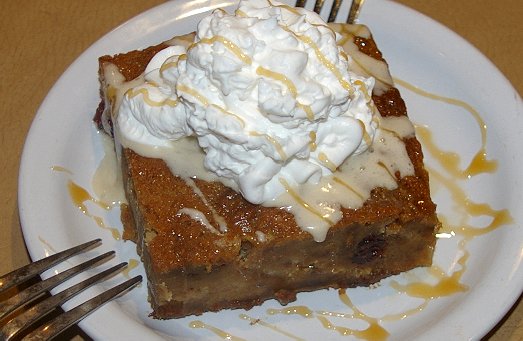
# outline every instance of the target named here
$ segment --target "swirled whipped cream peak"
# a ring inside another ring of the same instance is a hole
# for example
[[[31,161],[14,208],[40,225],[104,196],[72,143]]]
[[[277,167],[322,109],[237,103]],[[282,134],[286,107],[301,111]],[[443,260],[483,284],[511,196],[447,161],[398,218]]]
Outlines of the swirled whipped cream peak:
[[[370,97],[375,80],[353,74],[349,69],[348,57],[337,43],[338,37],[317,14],[303,9],[292,8],[274,1],[259,0],[255,1],[241,1],[234,15],[221,10],[216,10],[200,22],[193,42],[187,46],[171,46],[156,54],[147,67],[141,84],[127,91],[120,106],[116,122],[123,141],[168,148],[175,140],[194,135],[205,154],[203,162],[206,169],[232,184],[249,201],[257,204],[270,202],[291,187],[307,183],[318,183],[322,177],[332,174],[350,155],[360,153],[370,147],[377,128]]]

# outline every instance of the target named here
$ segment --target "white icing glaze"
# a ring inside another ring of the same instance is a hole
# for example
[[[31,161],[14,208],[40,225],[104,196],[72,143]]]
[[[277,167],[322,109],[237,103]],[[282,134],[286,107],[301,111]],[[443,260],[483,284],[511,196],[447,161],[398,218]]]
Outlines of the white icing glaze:
[[[199,222],[207,229],[211,232],[217,234],[222,234],[209,222],[204,213],[198,210],[190,208],[182,208],[176,213],[179,215],[185,214],[189,216],[194,220],[195,220]]]
[[[99,165],[93,177],[92,182],[93,190],[98,200],[114,204],[119,204],[127,202],[123,188],[122,174],[116,155],[114,142],[107,134],[99,133],[103,146],[104,152],[104,156]]]

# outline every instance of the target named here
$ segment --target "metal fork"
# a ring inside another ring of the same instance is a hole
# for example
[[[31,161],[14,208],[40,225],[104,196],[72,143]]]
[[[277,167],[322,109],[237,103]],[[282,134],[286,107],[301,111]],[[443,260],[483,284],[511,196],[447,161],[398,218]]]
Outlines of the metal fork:
[[[24,338],[24,340],[47,340],[56,336],[110,300],[124,293],[133,288],[143,280],[141,276],[133,277],[66,312],[59,315],[55,318],[34,329],[40,319],[71,298],[96,283],[116,273],[126,266],[126,261],[101,272],[58,293],[42,300],[41,297],[50,296],[47,292],[72,277],[106,260],[114,255],[114,251],[110,251],[71,268],[30,286],[26,289],[13,295],[8,295],[12,291],[16,291],[15,287],[22,284],[30,279],[75,255],[97,246],[102,242],[99,238],[42,259],[0,277],[0,339],[7,340],[20,336],[24,331],[31,330]],[[30,304],[36,302],[31,308],[27,308]]]
[[[350,24],[354,23],[357,18],[365,0],[352,0],[351,6],[349,12],[346,22]],[[332,6],[329,15],[327,22],[334,22],[336,19],[339,10],[343,1],[344,0],[333,0]],[[326,0],[316,0],[314,7],[314,11],[319,14],[321,11]],[[295,7],[304,7],[308,0],[297,0]]]

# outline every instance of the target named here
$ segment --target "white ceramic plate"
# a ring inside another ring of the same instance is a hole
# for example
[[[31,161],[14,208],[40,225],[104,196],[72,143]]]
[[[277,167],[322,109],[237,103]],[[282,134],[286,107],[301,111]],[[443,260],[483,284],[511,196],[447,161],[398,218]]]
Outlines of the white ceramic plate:
[[[490,203],[494,208],[506,208],[511,212],[514,222],[469,242],[465,248],[471,254],[461,281],[469,287],[468,291],[431,301],[424,310],[400,321],[381,322],[393,339],[402,340],[422,338],[428,340],[479,338],[491,329],[512,305],[522,291],[523,273],[521,266],[523,231],[520,226],[523,221],[522,198],[523,151],[519,139],[523,132],[523,115],[521,98],[508,82],[488,60],[461,38],[432,20],[391,1],[367,1],[359,21],[368,25],[390,65],[393,75],[432,93],[463,100],[478,109],[488,126],[488,156],[499,161],[499,168],[496,173],[479,175],[459,184],[473,201]],[[142,48],[192,30],[205,11],[236,2],[222,0],[194,1],[171,1],[134,18],[106,35],[79,57],[63,75],[49,93],[33,123],[25,145],[20,172],[19,200],[20,214],[26,243],[33,259],[96,237],[104,238],[102,249],[117,249],[117,258],[126,261],[136,257],[133,244],[114,240],[109,231],[101,229],[74,206],[67,188],[67,181],[71,180],[91,192],[91,179],[103,155],[100,140],[92,127],[91,118],[98,104],[97,56]],[[94,338],[103,340],[204,339],[221,338],[208,329],[189,328],[190,321],[199,320],[245,339],[260,340],[288,337],[260,324],[253,325],[239,317],[241,310],[227,311],[168,321],[156,321],[146,317],[150,311],[144,285],[101,309],[80,324]],[[416,123],[430,126],[439,147],[460,153],[464,165],[478,149],[480,140],[478,127],[469,114],[460,108],[427,99],[400,87],[409,108],[410,115]],[[414,308],[421,302],[391,290],[388,279],[377,289],[360,288],[347,291],[356,306],[370,316],[377,317]],[[274,300],[245,313],[254,318],[258,318],[295,336],[310,340],[339,338],[339,332],[323,328],[317,317],[307,318],[297,315],[268,315],[267,308],[280,308]],[[299,295],[294,305],[304,305],[315,311],[322,310],[352,313],[350,309],[339,300],[337,291],[324,291]],[[438,240],[435,262],[449,274],[459,270],[458,260],[462,254],[456,247],[459,237]],[[448,192],[437,190],[434,196],[442,215],[452,218],[454,211]],[[106,212],[88,203],[91,213],[104,217],[106,225],[120,227],[117,211]],[[336,325],[363,330],[367,324],[360,319],[329,318]],[[427,277],[422,270],[395,277],[401,281]],[[427,165],[436,168],[436,161],[427,153]],[[52,170],[52,166],[62,166],[73,174]],[[488,218],[477,218],[474,223],[481,227]],[[144,272],[139,265],[130,275]],[[123,280],[123,275],[118,275],[112,282]]]

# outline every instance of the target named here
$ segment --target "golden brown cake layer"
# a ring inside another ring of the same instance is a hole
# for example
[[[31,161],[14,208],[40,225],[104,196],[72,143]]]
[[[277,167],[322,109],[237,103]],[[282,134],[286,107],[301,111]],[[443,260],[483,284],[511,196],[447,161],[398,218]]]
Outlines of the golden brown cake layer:
[[[414,175],[401,178],[396,174],[398,186],[395,190],[377,188],[372,191],[371,196],[360,209],[343,209],[343,218],[329,230],[326,240],[320,243],[314,241],[311,235],[298,227],[292,214],[282,209],[250,204],[240,194],[221,184],[195,180],[206,200],[206,204],[184,180],[172,174],[163,160],[143,157],[129,149],[123,149],[121,157],[124,184],[130,206],[123,208],[124,237],[135,241],[146,269],[153,316],[157,318],[172,318],[229,308],[249,308],[271,298],[276,298],[283,304],[295,300],[297,292],[329,288],[351,287],[372,284],[385,277],[420,266],[427,266],[431,264],[438,224],[434,204],[430,198],[428,175],[423,166],[423,156],[419,142],[413,137],[404,140],[408,154],[414,166]],[[161,44],[142,51],[135,51],[113,57],[100,57],[100,67],[109,62],[117,66],[128,81],[140,75],[154,54],[166,45]],[[391,88],[386,93],[372,97],[382,117],[407,115],[405,105],[397,89]],[[181,208],[192,208],[204,213],[211,224],[218,225],[210,208],[226,220],[228,231],[223,234],[215,234],[187,215],[177,214]],[[363,53],[381,60],[382,56],[372,38],[355,37],[354,41]],[[260,242],[256,231],[265,235],[265,240]],[[97,112],[104,110],[102,104]]]

